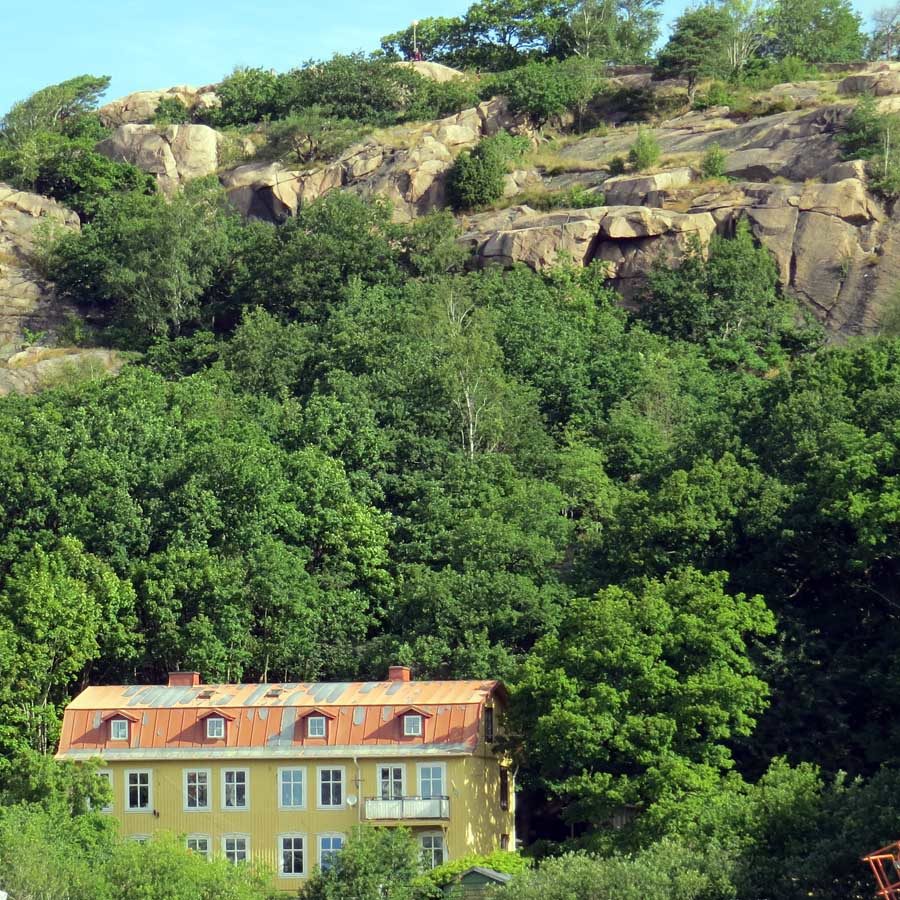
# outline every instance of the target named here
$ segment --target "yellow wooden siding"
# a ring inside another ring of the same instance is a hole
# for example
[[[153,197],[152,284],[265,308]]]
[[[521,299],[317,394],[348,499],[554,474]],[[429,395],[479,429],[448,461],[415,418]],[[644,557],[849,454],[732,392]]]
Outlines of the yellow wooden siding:
[[[482,743],[476,756],[385,759],[367,757],[356,762],[345,758],[304,760],[162,761],[150,763],[109,763],[114,797],[111,813],[120,821],[122,836],[151,835],[162,830],[181,835],[208,835],[212,853],[222,853],[224,835],[248,835],[250,856],[276,871],[279,857],[278,837],[284,834],[304,835],[305,872],[318,865],[318,836],[348,833],[357,824],[403,824],[417,833],[424,831],[440,832],[444,838],[446,858],[451,859],[471,853],[486,853],[499,848],[501,834],[510,834],[510,849],[514,848],[514,793],[510,790],[510,810],[500,810],[498,761]],[[379,795],[378,770],[380,764],[405,767],[405,795],[418,794],[417,764],[439,762],[446,766],[445,793],[449,795],[449,819],[374,821],[366,820],[366,799]],[[318,770],[322,768],[344,768],[344,809],[318,809]],[[297,810],[279,808],[279,772],[280,768],[301,768],[305,775],[305,808]],[[184,772],[197,769],[210,770],[210,811],[185,810]],[[223,771],[244,768],[249,774],[248,808],[244,810],[223,809]],[[151,811],[127,811],[127,773],[130,769],[152,771]],[[276,877],[275,886],[287,890],[297,889],[298,877]],[[357,796],[355,807],[346,805],[347,796]]]

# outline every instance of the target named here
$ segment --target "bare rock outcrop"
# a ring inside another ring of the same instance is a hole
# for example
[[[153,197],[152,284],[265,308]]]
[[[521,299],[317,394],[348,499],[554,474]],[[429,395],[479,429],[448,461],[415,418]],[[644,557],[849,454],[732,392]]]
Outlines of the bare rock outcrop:
[[[367,197],[382,195],[391,201],[397,221],[407,221],[445,204],[445,177],[457,154],[463,149],[474,146],[481,138],[505,130],[523,130],[522,123],[508,112],[505,101],[498,98],[425,126],[396,129],[396,146],[370,138],[350,148],[332,163],[310,170],[293,169],[278,163],[250,163],[225,172],[220,177],[231,200],[243,214],[277,222],[295,214],[298,208],[338,187]]]
[[[870,94],[877,97],[891,96],[900,93],[900,63],[883,62],[873,66],[866,71],[849,75],[840,82],[837,89],[838,93],[844,95],[853,95]]]
[[[420,61],[405,61],[396,63],[397,66],[409,68],[426,78],[441,83],[452,81],[456,79],[464,77],[462,72],[451,67],[435,62],[419,60]]]
[[[471,245],[479,265],[524,263],[536,269],[545,269],[565,259],[584,266],[598,259],[605,262],[614,285],[628,300],[639,288],[639,283],[657,259],[664,258],[680,258],[693,240],[705,246],[716,229],[715,219],[707,211],[687,214],[641,206],[599,207],[542,214],[524,205],[494,214],[470,217],[462,240]]]
[[[215,92],[215,85],[197,88],[188,86],[179,86],[158,90],[136,92],[110,102],[99,109],[99,115],[102,123],[109,128],[129,124],[143,124],[152,123],[160,102],[165,99],[177,99],[192,113],[197,114],[220,106],[220,100]]]
[[[86,349],[72,348],[51,349],[43,347],[35,347],[15,354],[0,366],[0,397],[13,393],[28,394],[65,382],[90,380],[119,372],[124,364],[124,358],[114,350],[99,348]]]
[[[59,301],[52,286],[35,271],[30,262],[36,230],[41,227],[78,229],[80,224],[76,214],[54,201],[38,195],[17,190],[0,182],[0,356],[6,355],[21,342],[26,332],[41,333],[48,332],[60,326],[74,310]]]
[[[96,150],[111,159],[128,162],[156,176],[161,190],[170,196],[186,181],[214,173],[218,165],[218,152],[221,139],[220,133],[204,125],[174,125],[166,127],[146,124],[127,124],[117,127],[111,136],[97,145]]]

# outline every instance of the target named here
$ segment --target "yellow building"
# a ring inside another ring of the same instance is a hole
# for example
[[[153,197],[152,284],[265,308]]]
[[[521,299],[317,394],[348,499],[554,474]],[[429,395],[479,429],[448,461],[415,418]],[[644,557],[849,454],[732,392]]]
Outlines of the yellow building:
[[[107,811],[119,820],[122,835],[141,840],[163,830],[182,835],[188,847],[206,855],[220,854],[235,862],[255,858],[277,871],[277,887],[292,891],[317,866],[326,866],[355,825],[404,825],[414,832],[430,865],[467,855],[515,848],[513,774],[493,747],[507,698],[502,685],[494,681],[414,681],[407,667],[393,666],[386,682],[354,683],[201,685],[197,673],[171,673],[167,685],[88,687],[66,708],[57,758],[77,761],[101,757],[114,797]]]

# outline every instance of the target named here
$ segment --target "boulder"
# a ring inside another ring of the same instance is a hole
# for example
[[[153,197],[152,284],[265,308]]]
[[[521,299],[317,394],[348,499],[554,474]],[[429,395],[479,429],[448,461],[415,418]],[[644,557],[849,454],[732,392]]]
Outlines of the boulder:
[[[51,333],[63,324],[67,318],[75,313],[74,308],[58,299],[52,286],[35,271],[30,262],[37,228],[79,229],[80,223],[76,214],[54,201],[38,195],[17,190],[0,182],[0,356],[5,356],[21,343],[27,331],[39,334]]]
[[[195,115],[219,106],[221,102],[215,92],[215,86],[196,88],[188,86],[178,86],[164,89],[136,92],[110,102],[99,109],[99,115],[102,123],[109,128],[129,124],[145,124],[152,123],[161,99],[178,99]]]
[[[161,190],[167,195],[171,195],[187,181],[214,173],[218,166],[218,150],[222,138],[218,132],[204,125],[174,125],[166,127],[143,124],[128,124],[117,127],[111,136],[97,145],[96,150],[111,159],[128,162],[156,176]]]
[[[649,175],[624,175],[607,179],[602,185],[607,205],[613,206],[624,205],[636,205],[661,206],[664,192],[687,186],[693,181],[694,173],[690,167],[680,167]]]
[[[50,349],[43,347],[34,347],[13,356],[4,365],[0,365],[0,397],[13,393],[30,394],[42,389],[59,384],[94,379],[119,372],[125,362],[122,356],[113,350],[98,348],[87,349],[71,348]]]
[[[396,65],[412,69],[420,75],[431,80],[441,83],[464,77],[463,73],[455,69],[439,63],[424,61],[403,61],[395,64]]]
[[[883,62],[866,71],[849,75],[838,84],[837,93],[844,95],[852,95],[869,94],[878,97],[900,94],[900,64],[887,62]]]

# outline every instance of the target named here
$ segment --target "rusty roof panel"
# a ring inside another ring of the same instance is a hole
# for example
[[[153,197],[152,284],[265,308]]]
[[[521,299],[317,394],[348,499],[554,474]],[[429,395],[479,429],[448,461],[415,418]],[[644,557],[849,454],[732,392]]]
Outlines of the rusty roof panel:
[[[106,744],[109,737],[101,722],[103,713],[126,708],[140,713],[134,725],[130,751],[148,754],[159,751],[223,752],[221,742],[208,746],[201,715],[217,707],[234,715],[226,730],[226,748],[280,752],[305,745],[343,747],[394,744],[394,752],[420,745],[466,747],[475,750],[483,705],[499,685],[492,681],[398,682],[361,683],[210,685],[186,687],[150,686],[91,687],[85,690],[67,707],[61,732],[60,754],[119,750]],[[304,729],[296,724],[302,715],[315,708],[332,717],[325,741],[306,741]],[[404,738],[397,714],[412,705],[425,711],[425,733],[420,741]],[[269,708],[279,711],[270,717]]]

